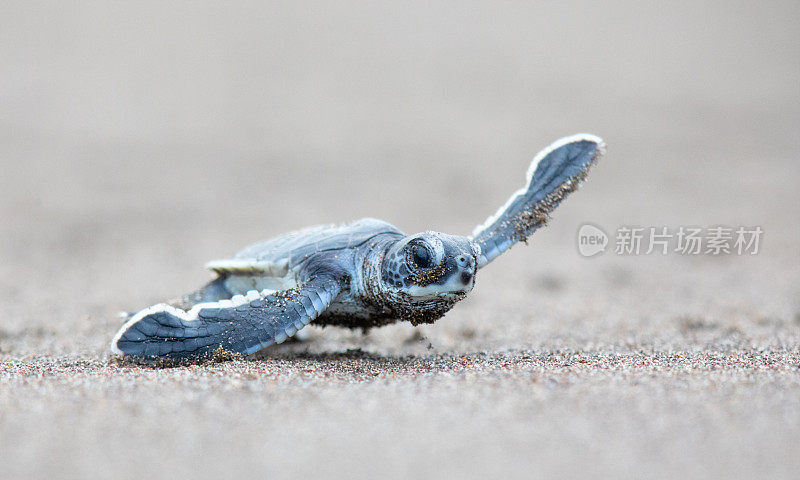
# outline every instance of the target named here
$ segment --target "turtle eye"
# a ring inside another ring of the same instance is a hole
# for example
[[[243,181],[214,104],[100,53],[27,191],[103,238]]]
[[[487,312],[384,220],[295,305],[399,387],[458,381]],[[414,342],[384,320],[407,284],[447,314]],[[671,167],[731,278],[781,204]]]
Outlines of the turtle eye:
[[[425,269],[432,267],[431,256],[429,250],[425,247],[421,245],[414,245],[411,250],[411,257],[413,262],[417,267]]]

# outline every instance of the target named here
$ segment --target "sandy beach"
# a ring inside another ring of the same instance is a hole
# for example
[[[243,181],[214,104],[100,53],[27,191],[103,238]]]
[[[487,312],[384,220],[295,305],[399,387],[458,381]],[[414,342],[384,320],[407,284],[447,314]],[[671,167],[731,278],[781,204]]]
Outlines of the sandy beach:
[[[140,5],[24,3],[0,8],[0,478],[414,478],[796,478],[800,469],[800,161],[800,7],[797,2],[637,4],[419,2],[411,4],[276,3]],[[376,216],[409,233],[431,229],[465,236],[520,187],[532,155],[561,136],[584,131],[603,136],[609,150],[583,187],[555,211],[550,225],[482,271],[470,296],[432,326],[399,324],[367,332],[311,326],[304,342],[277,346],[245,360],[157,369],[113,362],[107,345],[123,320],[117,315],[185,294],[212,278],[202,265],[262,239],[307,226]],[[621,227],[714,227],[762,228],[757,254],[615,254],[615,234]],[[589,222],[609,234],[606,252],[587,259],[577,251],[578,229]]]

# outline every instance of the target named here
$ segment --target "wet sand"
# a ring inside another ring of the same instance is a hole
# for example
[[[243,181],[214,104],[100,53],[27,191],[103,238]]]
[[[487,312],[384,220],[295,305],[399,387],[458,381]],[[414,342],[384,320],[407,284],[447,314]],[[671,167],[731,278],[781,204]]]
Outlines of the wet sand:
[[[138,478],[147,477],[390,478],[599,477],[626,478],[793,478],[800,467],[800,234],[798,225],[800,126],[799,6],[789,1],[760,6],[688,2],[660,7],[631,3],[482,6],[457,2],[408,6],[255,4],[247,8],[143,5],[139,10],[95,4],[5,7],[0,32],[0,297],[0,478]],[[312,326],[308,341],[272,348],[246,360],[164,369],[111,362],[107,344],[122,322],[116,314],[176,297],[210,279],[203,262],[227,256],[249,243],[307,225],[378,216],[409,232],[431,229],[466,235],[520,186],[530,157],[557,137],[586,130],[606,138],[608,153],[584,186],[556,210],[551,224],[478,274],[474,292],[433,326],[397,325],[362,333]],[[758,255],[617,255],[610,251],[589,259],[579,256],[575,235],[586,221],[612,234],[619,226],[761,226],[764,232]]]

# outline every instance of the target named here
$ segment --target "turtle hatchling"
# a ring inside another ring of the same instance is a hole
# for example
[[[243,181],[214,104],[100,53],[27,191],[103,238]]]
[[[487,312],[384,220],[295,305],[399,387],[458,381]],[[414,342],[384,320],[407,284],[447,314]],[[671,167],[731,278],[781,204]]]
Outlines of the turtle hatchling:
[[[604,154],[604,143],[600,138],[587,134],[577,134],[557,141],[536,155],[528,169],[526,185],[514,193],[504,205],[467,237],[431,231],[407,235],[388,222],[368,218],[344,225],[316,226],[285,234],[247,247],[229,259],[209,262],[207,266],[217,277],[198,290],[175,301],[152,306],[132,315],[111,341],[111,350],[117,354],[148,359],[198,360],[212,356],[218,351],[246,355],[286,340],[311,323],[366,329],[405,320],[413,324],[432,323],[447,312],[473,289],[477,271],[543,226],[552,210],[586,178],[588,170]]]

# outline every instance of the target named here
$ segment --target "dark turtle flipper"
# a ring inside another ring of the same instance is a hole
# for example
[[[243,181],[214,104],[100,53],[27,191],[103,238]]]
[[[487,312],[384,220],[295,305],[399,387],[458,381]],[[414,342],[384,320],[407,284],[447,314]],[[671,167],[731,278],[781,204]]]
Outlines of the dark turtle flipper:
[[[226,299],[230,299],[234,294],[225,287],[225,281],[228,275],[221,275],[194,292],[190,293],[178,298],[165,302],[169,305],[178,309],[189,310],[195,305],[200,303],[215,302]],[[136,313],[128,313],[128,319],[132,318]]]
[[[579,134],[561,139],[542,151],[534,158],[528,171],[526,186],[514,193],[504,206],[484,223],[476,228],[472,236],[474,241],[480,245],[482,251],[478,259],[478,266],[483,267],[513,246],[516,242],[524,240],[547,221],[549,213],[570,193],[576,189],[581,181],[586,177],[588,170],[604,152],[604,143],[600,138],[587,134]]]
[[[147,358],[166,358],[178,360],[205,358],[211,356],[215,350],[244,354],[250,354],[274,343],[280,343],[304,327],[326,309],[343,287],[338,279],[328,275],[311,276],[303,285],[292,289],[276,292],[265,290],[261,292],[251,291],[246,296],[237,295],[229,300],[197,304],[188,312],[166,304],[160,304],[146,309],[133,316],[121,329],[112,341],[111,348],[113,352],[123,355]]]
[[[199,303],[206,302],[215,302],[224,299],[229,299],[233,294],[224,285],[225,276],[220,276],[197,290],[191,293],[167,302],[167,304],[178,309],[187,310]],[[119,316],[127,322],[139,312],[121,311]]]

